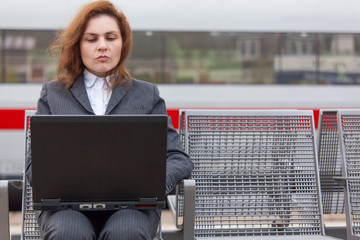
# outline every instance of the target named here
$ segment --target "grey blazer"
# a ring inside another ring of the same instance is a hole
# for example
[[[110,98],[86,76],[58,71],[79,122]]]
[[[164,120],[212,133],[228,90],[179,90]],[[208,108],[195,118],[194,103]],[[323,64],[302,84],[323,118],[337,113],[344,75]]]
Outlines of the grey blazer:
[[[138,80],[132,79],[129,85],[120,85],[113,89],[105,114],[167,114],[166,110],[165,101],[159,95],[158,88],[153,84]],[[80,114],[95,114],[92,109],[87,94],[84,82],[84,76],[82,74],[77,77],[73,86],[68,91],[64,84],[57,81],[48,82],[43,85],[40,97],[38,101],[38,105],[37,114],[55,114],[59,115]],[[167,159],[166,188],[166,192],[169,193],[181,179],[190,177],[193,168],[193,164],[189,157],[183,151],[179,135],[173,127],[171,121],[170,117],[168,117]],[[31,183],[32,182],[31,167],[31,152],[26,159],[26,174]]]

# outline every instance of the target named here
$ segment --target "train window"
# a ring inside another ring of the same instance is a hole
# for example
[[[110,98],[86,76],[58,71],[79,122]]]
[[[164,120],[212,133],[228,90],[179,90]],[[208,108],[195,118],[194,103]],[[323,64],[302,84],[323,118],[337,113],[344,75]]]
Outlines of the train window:
[[[273,75],[273,56],[277,49],[276,42],[276,34],[256,33],[237,33],[215,32],[191,32],[177,33],[166,33],[166,73],[171,83],[204,83],[208,84],[217,83],[230,83],[234,84],[243,83],[272,83],[274,78]]]
[[[1,82],[17,83],[30,82],[43,82],[48,81],[53,74],[50,73],[51,69],[54,69],[54,62],[50,60],[46,51],[55,34],[55,31],[44,31],[22,30],[3,30],[1,36],[1,63],[0,67],[1,77]]]
[[[206,84],[360,84],[360,39],[360,34],[320,33],[297,33],[225,32],[179,32],[133,31],[133,48],[127,66],[133,77],[156,83],[177,83]],[[57,60],[55,56],[52,60],[48,55],[47,49],[57,32],[53,30],[0,30],[0,82],[13,83],[36,82],[44,82],[56,78],[56,70]]]
[[[4,56],[3,53],[3,42],[4,36],[3,38],[4,32],[5,31],[0,30],[0,83],[2,82],[3,76],[2,78],[3,73],[3,69],[6,68],[2,65],[4,65],[3,56]]]
[[[163,52],[164,42],[164,37],[162,33],[156,32],[152,32],[148,31],[146,32],[133,32],[133,46],[132,50],[131,55],[127,62],[127,67],[132,76],[133,77],[139,79],[156,83],[160,83],[165,82],[165,77],[163,76],[164,68],[164,58]]]
[[[275,57],[275,63],[274,67],[275,73],[275,78],[274,82],[284,84],[317,84],[317,57],[315,52],[316,48],[316,34],[300,33],[284,33],[279,36],[279,42],[280,48],[278,53]]]
[[[319,36],[319,62],[318,60],[319,68],[318,77],[319,83],[336,84],[360,84],[360,73],[359,69],[360,63],[360,57],[359,52],[360,40],[359,35],[351,34],[323,34]]]

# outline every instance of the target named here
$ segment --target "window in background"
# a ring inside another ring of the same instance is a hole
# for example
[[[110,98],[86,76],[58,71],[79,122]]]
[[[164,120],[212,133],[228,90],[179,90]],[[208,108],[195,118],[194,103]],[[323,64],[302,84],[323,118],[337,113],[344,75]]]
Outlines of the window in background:
[[[237,57],[242,66],[242,74],[238,81],[233,83],[261,84],[269,84],[274,83],[274,73],[273,69],[274,63],[274,57],[276,54],[278,47],[277,35],[272,33],[236,33],[236,47],[234,50],[237,54],[241,51],[241,55]],[[242,50],[240,51],[238,46],[242,46]]]
[[[212,81],[217,82],[211,75],[210,69],[214,68],[214,59],[217,59],[217,64],[222,64],[223,60],[223,56],[220,54],[227,55],[226,49],[225,51],[219,54],[216,44],[211,47],[211,41],[214,36],[208,33],[182,32],[166,33],[166,71],[169,77],[169,83],[203,83]],[[226,40],[221,44],[226,45]]]
[[[166,71],[170,77],[170,83],[233,83],[273,83],[273,58],[277,43],[275,34],[247,33],[225,33],[221,32],[207,33],[184,32],[182,33],[166,33]]]
[[[4,82],[14,83],[33,82],[45,82],[55,77],[56,62],[51,61],[46,50],[53,39],[55,32],[53,31],[43,31],[21,30],[3,30],[2,33],[1,55],[2,59],[2,77],[1,81]]]
[[[4,80],[4,71],[5,67],[4,64],[5,63],[3,58],[4,56],[3,40],[4,38],[4,31],[0,30],[0,83],[4,81],[3,78]]]
[[[160,32],[133,32],[133,46],[130,58],[127,61],[127,67],[129,71],[133,78],[135,78],[155,83],[163,83],[169,81],[164,71],[164,61],[165,63],[164,49],[165,45],[164,34]]]
[[[165,32],[133,31],[133,49],[126,65],[133,77],[155,83],[162,83],[181,84],[185,83],[196,84],[355,84],[360,84],[360,34],[332,34],[310,33],[257,33],[221,32]],[[57,31],[31,30],[0,30],[0,82],[13,83],[36,82],[45,82],[56,78],[56,72],[57,58],[48,56],[47,48],[54,38]]]
[[[318,78],[317,74],[318,70],[318,66],[317,43],[315,34],[299,33],[278,34],[279,47],[280,46],[278,53],[274,57],[275,83],[296,84],[316,84]]]
[[[319,83],[324,84],[360,84],[360,35],[352,34],[321,34],[319,37],[319,43],[320,47],[319,56]]]

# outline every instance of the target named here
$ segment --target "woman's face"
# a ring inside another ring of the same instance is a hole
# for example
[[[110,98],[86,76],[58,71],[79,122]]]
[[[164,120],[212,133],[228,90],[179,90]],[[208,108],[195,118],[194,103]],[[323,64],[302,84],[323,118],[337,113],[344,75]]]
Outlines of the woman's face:
[[[84,33],[80,42],[80,49],[82,61],[88,71],[100,77],[104,77],[106,73],[116,67],[120,60],[123,41],[121,35],[119,27],[114,17],[106,15],[100,15],[91,18],[87,24]]]

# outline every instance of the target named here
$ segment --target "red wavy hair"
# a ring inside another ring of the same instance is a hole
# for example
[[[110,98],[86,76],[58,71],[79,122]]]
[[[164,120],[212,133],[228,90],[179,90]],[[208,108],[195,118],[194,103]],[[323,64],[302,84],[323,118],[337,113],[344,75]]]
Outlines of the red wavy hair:
[[[130,80],[131,76],[125,67],[125,62],[130,53],[132,46],[132,34],[130,26],[125,16],[121,11],[117,10],[111,2],[107,0],[101,0],[85,4],[65,30],[59,33],[55,41],[50,45],[49,50],[51,54],[58,53],[59,55],[59,60],[57,68],[57,76],[59,81],[65,83],[67,88],[69,88],[73,85],[76,78],[79,75],[84,71],[85,67],[82,61],[80,51],[80,41],[83,35],[88,22],[92,17],[100,15],[107,15],[115,18],[118,24],[122,38],[123,43],[120,60],[116,67],[110,71],[106,73],[106,76],[113,76],[112,83],[112,88],[125,82]]]

